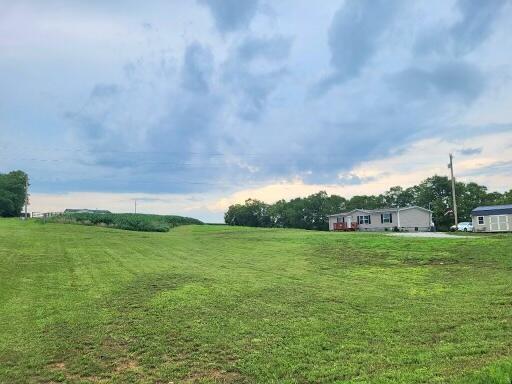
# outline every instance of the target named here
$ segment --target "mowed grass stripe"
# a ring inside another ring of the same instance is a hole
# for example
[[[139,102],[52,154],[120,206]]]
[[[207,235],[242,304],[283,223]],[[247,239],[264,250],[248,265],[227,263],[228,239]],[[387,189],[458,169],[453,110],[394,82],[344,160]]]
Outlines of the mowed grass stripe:
[[[488,366],[509,361],[512,353],[512,237],[500,235],[473,239],[426,239],[398,238],[375,234],[339,234],[289,230],[235,228],[216,226],[182,226],[165,233],[141,233],[102,228],[0,220],[0,326],[0,382],[18,383],[35,382],[261,382],[300,383],[313,382],[436,383],[467,381],[469,375]]]

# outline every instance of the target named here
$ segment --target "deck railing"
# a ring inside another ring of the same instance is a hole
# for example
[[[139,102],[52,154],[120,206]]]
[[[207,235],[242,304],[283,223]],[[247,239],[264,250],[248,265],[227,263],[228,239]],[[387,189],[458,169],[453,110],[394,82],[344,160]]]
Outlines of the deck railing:
[[[358,228],[358,224],[355,222],[351,223],[351,225],[348,225],[348,223],[342,222],[338,222],[333,224],[333,230],[338,231],[353,231],[357,229]]]

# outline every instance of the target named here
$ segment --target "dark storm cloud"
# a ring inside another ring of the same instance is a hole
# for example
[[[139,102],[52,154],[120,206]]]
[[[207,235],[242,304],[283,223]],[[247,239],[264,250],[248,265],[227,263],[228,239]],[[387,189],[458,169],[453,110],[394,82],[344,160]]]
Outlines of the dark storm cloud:
[[[79,136],[88,140],[97,140],[103,137],[105,132],[105,128],[101,122],[95,117],[82,113],[71,113],[69,112],[64,115],[70,121],[78,128]]]
[[[461,14],[461,19],[449,30],[455,43],[455,49],[457,53],[462,54],[466,53],[472,50],[489,36],[491,32],[493,23],[506,3],[507,0],[459,0],[457,4]]]
[[[184,51],[181,68],[173,74],[168,70],[162,72],[159,57],[151,65],[143,64],[145,60],[135,60],[121,85],[109,86],[97,85],[92,89],[84,107],[66,115],[73,124],[79,140],[83,140],[89,149],[87,158],[82,161],[83,165],[104,167],[122,172],[118,177],[103,179],[89,180],[89,184],[104,190],[122,190],[127,188],[125,180],[133,179],[130,190],[148,191],[155,192],[164,190],[174,192],[198,191],[209,188],[209,179],[220,172],[231,172],[212,157],[224,136],[218,132],[219,118],[224,108],[224,99],[212,86],[214,59],[209,47],[192,42]]]
[[[254,37],[250,36],[244,40],[237,49],[237,57],[245,61],[250,61],[254,59],[263,58],[270,60],[282,60],[287,58],[289,54],[292,42],[292,39],[284,36],[262,37]]]
[[[374,181],[376,180],[376,177],[361,177],[357,175],[349,173],[350,174],[341,175],[336,179],[336,183],[343,185],[359,185]]]
[[[313,92],[320,94],[330,89],[333,85],[340,83],[358,75],[377,50],[379,46],[379,40],[382,34],[390,24],[403,3],[397,0],[392,2],[381,0],[347,0],[334,16],[329,29],[328,41],[331,54],[331,62],[332,72],[319,83]]]
[[[339,182],[336,175],[342,170],[348,170],[360,162],[383,158],[393,154],[411,140],[413,136],[426,128],[421,116],[415,115],[415,108],[404,106],[400,109],[386,108],[376,108],[366,111],[368,116],[362,115],[352,121],[342,121],[323,124],[323,134],[326,139],[321,143],[314,139],[315,135],[312,131],[310,138],[305,140],[306,144],[303,151],[296,154],[299,169],[309,169],[311,173],[303,175],[305,180],[312,183],[320,183]],[[411,124],[414,124],[414,129],[411,129]],[[369,179],[361,181],[374,181]],[[344,178],[340,180],[346,182]]]
[[[210,50],[197,43],[195,43],[188,46],[186,49],[184,61],[182,69],[182,84],[184,88],[196,92],[208,92],[210,79],[213,71],[213,56]]]
[[[512,172],[512,161],[498,161],[488,165],[487,165],[466,171],[462,172],[460,176],[478,176],[485,175],[489,176],[494,175],[510,175]]]
[[[115,95],[119,93],[120,89],[118,85],[114,84],[96,84],[91,92],[91,97],[94,98],[110,97]]]
[[[477,148],[468,148],[462,149],[458,152],[465,156],[467,156],[476,155],[481,153],[483,149],[484,148],[481,147]]]
[[[270,71],[266,71],[262,73],[253,73],[242,68],[238,68],[234,70],[231,68],[225,72],[223,78],[224,82],[229,85],[233,92],[240,97],[235,101],[237,106],[237,114],[241,119],[255,123],[261,120],[264,111],[267,105],[268,99],[271,94],[278,86],[281,79],[286,75],[287,71],[283,68]]]
[[[452,61],[441,63],[430,69],[409,68],[398,73],[392,76],[392,85],[404,96],[406,101],[422,99],[426,99],[438,96],[445,97],[455,97],[466,102],[472,101],[480,95],[484,89],[485,83],[485,79],[480,70],[476,67],[467,63],[458,61]]]
[[[462,132],[466,137],[479,136],[487,134],[492,134],[512,132],[512,124],[508,123],[504,124],[494,124],[472,125],[455,125],[450,128],[452,129],[447,129],[441,126],[433,130],[433,135],[442,135],[442,137],[448,140],[459,140]]]
[[[161,120],[151,127],[148,133],[148,143],[151,149],[158,152],[170,152],[179,154],[180,160],[187,160],[195,147],[207,152],[211,151],[215,152],[215,139],[212,135],[212,130],[215,125],[218,114],[222,107],[221,102],[215,95],[204,94],[198,95],[189,95],[181,94],[178,99],[169,106],[169,111]]]
[[[261,120],[270,95],[279,85],[288,72],[287,67],[281,63],[288,57],[291,47],[292,39],[280,36],[272,37],[249,37],[242,41],[240,45],[235,48],[231,56],[223,66],[223,82],[239,97],[236,103],[239,117],[246,121],[255,122]],[[265,61],[265,65],[251,65],[252,61]]]
[[[458,0],[455,5],[457,11],[459,15],[459,19],[452,26],[445,26],[439,25],[420,34],[415,46],[415,51],[420,54],[436,53],[445,55],[460,56],[471,52],[487,39],[490,35],[495,21],[499,16],[507,1],[508,0]]]
[[[75,132],[79,138],[98,144],[106,138],[108,134],[108,130],[106,129],[105,122],[110,114],[114,112],[114,104],[123,93],[121,86],[117,84],[108,84],[100,83],[95,85],[90,92],[88,98],[83,106],[79,109],[75,111],[69,111],[64,114],[65,118],[72,123]]]
[[[207,6],[213,16],[216,26],[221,33],[230,32],[246,28],[250,23],[252,19],[256,14],[258,7],[259,0],[198,0],[199,4]]]

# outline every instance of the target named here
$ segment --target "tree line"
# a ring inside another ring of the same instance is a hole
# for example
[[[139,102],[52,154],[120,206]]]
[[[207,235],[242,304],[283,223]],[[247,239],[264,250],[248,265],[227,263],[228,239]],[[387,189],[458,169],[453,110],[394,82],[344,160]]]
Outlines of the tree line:
[[[399,186],[392,187],[383,194],[375,195],[357,195],[349,199],[336,195],[328,195],[324,190],[303,198],[296,198],[289,201],[280,200],[273,204],[268,204],[259,200],[253,199],[246,200],[244,204],[236,204],[230,206],[224,216],[225,223],[229,225],[264,227],[296,228],[316,230],[328,230],[328,215],[359,208],[366,209],[393,208],[415,205],[433,210],[434,223],[438,229],[446,229],[454,223],[451,187],[451,180],[447,177],[437,175],[426,179],[419,184],[405,189]],[[488,192],[487,187],[473,182],[468,183],[456,182],[456,195],[459,221],[470,221],[470,212],[476,207],[482,205],[512,204],[512,189],[505,193],[493,192]]]
[[[6,174],[0,173],[0,217],[15,217],[20,215],[24,206],[27,194],[28,175],[22,171],[13,171]]]

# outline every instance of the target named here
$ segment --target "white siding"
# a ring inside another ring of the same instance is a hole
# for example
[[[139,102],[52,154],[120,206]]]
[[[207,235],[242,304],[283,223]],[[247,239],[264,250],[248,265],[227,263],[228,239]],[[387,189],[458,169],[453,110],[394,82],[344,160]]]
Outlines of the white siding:
[[[358,216],[366,216],[370,215],[371,224],[359,224],[358,226],[359,230],[366,231],[377,231],[392,230],[397,227],[403,230],[408,230],[412,231],[416,230],[421,231],[426,231],[430,230],[431,222],[431,212],[422,208],[414,207],[400,209],[397,213],[396,209],[385,210],[374,212],[367,212],[359,210],[330,217],[329,218],[329,230],[333,230],[334,223],[344,220],[348,222],[347,217],[351,216],[352,223],[358,223]],[[392,223],[381,223],[381,215],[386,213],[390,213],[392,216]]]
[[[478,215],[472,217],[474,231],[479,232],[491,232],[512,231],[512,214],[506,215],[492,215],[483,216],[484,221],[483,225],[478,223]],[[495,224],[499,221],[499,225]],[[501,219],[498,219],[499,216],[501,216]]]
[[[414,208],[404,209],[400,210],[399,214],[400,216],[400,228],[411,230],[415,231],[417,227],[419,231],[430,230],[431,220],[431,213],[425,210],[413,207]]]

